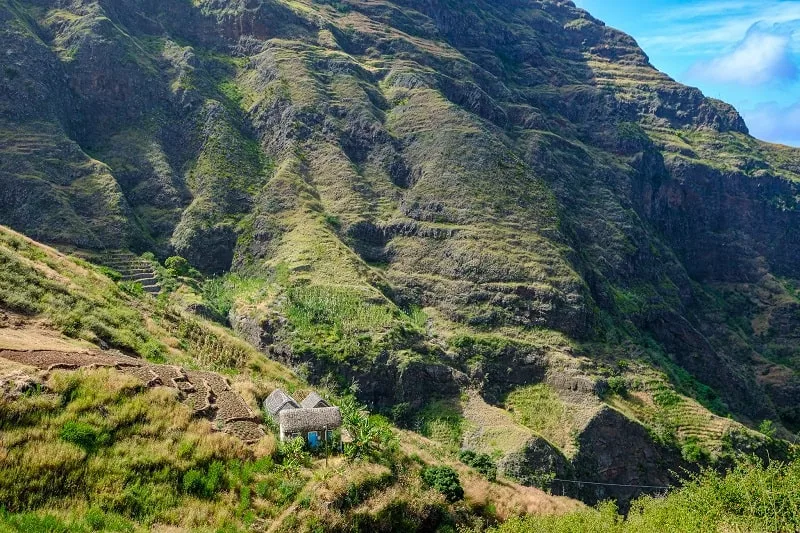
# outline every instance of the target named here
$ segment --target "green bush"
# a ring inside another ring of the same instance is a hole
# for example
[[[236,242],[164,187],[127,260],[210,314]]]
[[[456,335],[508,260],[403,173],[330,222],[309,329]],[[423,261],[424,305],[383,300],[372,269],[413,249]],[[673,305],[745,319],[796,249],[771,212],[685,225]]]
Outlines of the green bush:
[[[235,281],[228,277],[221,277],[208,280],[202,286],[202,294],[205,304],[210,308],[221,318],[227,318],[233,306],[235,299]]]
[[[306,447],[305,439],[298,437],[290,441],[285,441],[280,443],[278,449],[278,456],[282,466],[287,470],[293,471],[306,466],[310,465],[312,458]]]
[[[759,426],[759,432],[761,433],[769,438],[774,438],[776,433],[776,429],[773,420],[763,420]]]
[[[660,407],[665,408],[672,407],[678,405],[682,401],[679,395],[670,389],[664,388],[655,393],[653,397],[654,402]]]
[[[184,492],[199,497],[210,499],[224,486],[224,464],[219,461],[213,461],[205,471],[197,469],[192,469],[183,474],[182,485]]]
[[[101,273],[109,278],[114,282],[118,282],[122,280],[122,274],[114,269],[104,266],[97,267]]]
[[[119,288],[125,293],[131,296],[140,297],[144,295],[144,290],[142,284],[138,282],[134,281],[122,281],[118,283]]]
[[[449,502],[455,502],[464,498],[464,491],[457,473],[454,469],[448,466],[443,465],[422,468],[421,477],[424,483],[428,486],[435,489],[444,495]]]
[[[620,376],[614,376],[609,378],[607,384],[608,382],[609,391],[614,394],[621,396],[626,396],[628,391],[627,387],[627,383],[624,377]]]
[[[691,438],[682,446],[681,451],[683,459],[689,462],[696,463],[704,462],[709,459],[710,455],[699,443],[696,438]]]
[[[164,264],[171,276],[184,277],[189,274],[191,267],[189,263],[185,258],[178,256],[171,256],[165,260]]]
[[[99,447],[108,444],[111,436],[87,424],[75,421],[68,421],[63,426],[60,433],[60,437],[63,441],[71,443],[78,446],[88,453],[94,452]]]
[[[477,453],[471,450],[462,450],[459,454],[459,458],[461,462],[475,469],[488,480],[492,482],[496,481],[497,477],[497,465],[490,455],[483,453]]]

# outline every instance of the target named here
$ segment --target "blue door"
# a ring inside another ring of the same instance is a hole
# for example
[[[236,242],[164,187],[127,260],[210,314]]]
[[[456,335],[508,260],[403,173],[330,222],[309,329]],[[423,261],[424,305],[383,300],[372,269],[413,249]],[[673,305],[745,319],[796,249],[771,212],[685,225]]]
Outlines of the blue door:
[[[308,439],[309,443],[312,448],[317,448],[319,444],[319,437],[318,432],[313,431],[308,433]]]

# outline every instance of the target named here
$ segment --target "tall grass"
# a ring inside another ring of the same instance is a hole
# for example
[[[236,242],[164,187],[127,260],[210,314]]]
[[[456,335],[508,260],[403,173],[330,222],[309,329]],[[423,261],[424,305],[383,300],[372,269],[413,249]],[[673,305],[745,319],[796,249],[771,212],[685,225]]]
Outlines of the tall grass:
[[[582,511],[559,517],[541,517],[531,516],[512,520],[490,531],[494,533],[545,533],[612,532],[661,533],[666,531],[699,532],[729,531],[734,532],[787,532],[800,530],[800,458],[789,462],[774,461],[765,467],[759,459],[743,459],[727,474],[706,470],[690,479],[684,486],[663,498],[645,497],[635,501],[627,518],[620,517],[614,504],[604,504],[595,509]]]
[[[276,494],[287,477],[270,456],[255,460],[252,451],[232,436],[212,432],[210,424],[194,421],[189,410],[165,389],[145,389],[137,379],[107,369],[72,373],[56,372],[47,383],[49,392],[30,395],[13,400],[0,399],[0,451],[0,501],[4,510],[0,517],[0,531],[71,531],[100,530],[130,530],[158,522],[192,529],[198,527],[221,527],[230,518],[243,527],[256,512],[272,517],[292,501],[276,498],[253,509],[253,493]],[[294,471],[293,479],[305,485],[308,474]],[[202,522],[193,523],[192,515]]]
[[[305,331],[313,330],[319,327],[326,327],[343,335],[348,335],[385,329],[390,326],[399,317],[387,304],[367,302],[365,296],[354,290],[328,286],[295,286],[288,290],[287,318],[295,328]]]
[[[43,316],[49,319],[57,329],[68,336],[96,342],[101,340],[113,347],[131,351],[150,359],[159,360],[167,349],[148,332],[141,314],[133,308],[131,297],[123,293],[116,284],[102,274],[66,261],[22,238],[0,229],[0,306],[23,314]]]

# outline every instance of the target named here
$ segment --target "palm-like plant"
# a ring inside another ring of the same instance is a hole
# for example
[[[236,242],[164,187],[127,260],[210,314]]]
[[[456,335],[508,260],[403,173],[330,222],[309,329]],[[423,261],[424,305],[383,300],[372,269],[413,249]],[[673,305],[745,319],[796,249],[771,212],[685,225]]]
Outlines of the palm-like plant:
[[[393,454],[397,446],[395,437],[388,425],[377,417],[370,416],[364,407],[359,404],[350,396],[340,403],[340,408],[342,415],[344,428],[350,436],[350,441],[344,444],[344,450],[345,456],[352,460],[373,460],[377,461],[386,460]]]

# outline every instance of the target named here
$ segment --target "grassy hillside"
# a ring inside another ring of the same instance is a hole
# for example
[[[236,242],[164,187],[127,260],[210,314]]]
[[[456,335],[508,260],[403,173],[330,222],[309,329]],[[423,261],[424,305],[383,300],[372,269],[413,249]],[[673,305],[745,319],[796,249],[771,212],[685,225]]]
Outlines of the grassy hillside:
[[[509,521],[498,528],[488,529],[493,533],[577,532],[656,532],[665,530],[690,532],[713,531],[793,531],[800,526],[797,485],[800,472],[800,463],[796,460],[786,463],[775,463],[767,467],[757,461],[744,461],[724,476],[709,470],[693,478],[685,487],[662,498],[645,498],[637,501],[626,517],[619,516],[613,503],[605,505],[596,510],[583,511],[559,517],[528,517]]]
[[[190,531],[352,531],[391,531],[399,527],[415,530],[475,524],[479,520],[500,521],[524,512],[555,513],[577,509],[579,503],[506,481],[490,481],[438,444],[391,427],[386,420],[365,415],[351,399],[336,397],[343,406],[354,405],[345,417],[357,441],[345,456],[314,456],[294,444],[281,445],[267,423],[267,436],[249,445],[208,419],[189,402],[181,402],[177,388],[147,386],[138,373],[90,366],[113,354],[126,354],[152,362],[179,365],[190,372],[212,370],[223,374],[252,410],[260,414],[260,402],[278,385],[302,398],[311,388],[292,371],[272,361],[218,325],[176,309],[165,299],[156,299],[113,279],[113,273],[39,244],[5,228],[0,228],[0,355],[0,396],[0,531],[134,531],[169,528]],[[465,497],[451,501],[421,478],[424,468],[444,464],[454,469]],[[84,367],[76,370],[42,370],[16,361],[31,350],[48,354],[50,360]],[[61,319],[75,309],[70,322]]]

